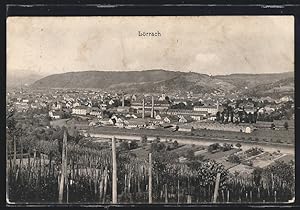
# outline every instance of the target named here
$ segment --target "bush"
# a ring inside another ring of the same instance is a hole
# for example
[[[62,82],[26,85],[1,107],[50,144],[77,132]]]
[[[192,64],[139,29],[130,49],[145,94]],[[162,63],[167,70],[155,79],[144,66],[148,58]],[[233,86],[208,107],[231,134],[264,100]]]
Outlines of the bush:
[[[217,150],[221,148],[222,147],[218,144],[220,143],[215,143],[208,146],[208,152],[212,152],[211,153],[215,150]]]
[[[177,141],[175,140],[173,143],[174,148],[178,148],[178,144],[179,145]]]
[[[138,148],[138,143],[135,141],[131,141],[131,143],[129,143],[129,148],[130,150]]]
[[[235,146],[239,148],[243,146],[239,143],[238,142]]]
[[[122,141],[120,144],[120,150],[123,151],[128,151],[129,149],[129,145],[126,141]]]
[[[228,151],[232,149],[233,145],[232,144],[224,143],[222,149],[222,151]]]
[[[228,161],[232,163],[240,164],[241,162],[240,158],[236,155],[233,154],[228,157]]]

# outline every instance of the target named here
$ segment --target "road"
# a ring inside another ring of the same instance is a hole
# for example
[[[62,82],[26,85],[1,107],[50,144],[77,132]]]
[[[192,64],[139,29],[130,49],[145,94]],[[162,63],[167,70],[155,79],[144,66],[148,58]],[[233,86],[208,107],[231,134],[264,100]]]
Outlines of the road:
[[[243,150],[246,150],[252,147],[261,147],[265,150],[263,151],[273,152],[279,150],[282,152],[280,153],[288,154],[292,154],[292,156],[295,152],[295,150],[294,145],[281,144],[277,143],[263,142],[246,142],[245,140],[241,140],[233,139],[235,140],[225,138],[209,137],[190,136],[174,135],[165,135],[161,136],[160,134],[160,141],[171,140],[169,139],[175,140],[179,143],[184,144],[190,144],[207,146],[214,143],[227,143],[235,145],[236,143],[240,142]],[[135,133],[130,134],[126,133],[127,134],[121,133],[104,132],[102,133],[90,133],[91,138],[92,137],[102,138],[112,138],[114,135],[116,139],[134,140],[141,140],[141,134],[133,134]],[[158,136],[151,135],[147,135],[147,140],[151,141],[156,139],[157,137]]]

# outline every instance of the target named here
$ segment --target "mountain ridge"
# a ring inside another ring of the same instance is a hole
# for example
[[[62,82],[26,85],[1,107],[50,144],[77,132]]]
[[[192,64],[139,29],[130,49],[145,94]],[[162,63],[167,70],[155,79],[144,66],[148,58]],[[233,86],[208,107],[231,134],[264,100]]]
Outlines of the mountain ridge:
[[[187,91],[192,91],[196,93],[201,92],[229,91],[259,87],[268,87],[272,88],[272,84],[282,80],[287,79],[289,86],[294,77],[294,72],[254,74],[244,74],[242,73],[226,75],[213,75],[215,76],[193,72],[184,72],[159,69],[153,69],[155,70],[135,71],[97,71],[93,70],[89,71],[73,72],[68,72],[60,74],[56,74],[50,75],[38,80],[31,85],[32,88],[95,88],[111,90],[121,89],[139,92],[147,91],[154,92]]]

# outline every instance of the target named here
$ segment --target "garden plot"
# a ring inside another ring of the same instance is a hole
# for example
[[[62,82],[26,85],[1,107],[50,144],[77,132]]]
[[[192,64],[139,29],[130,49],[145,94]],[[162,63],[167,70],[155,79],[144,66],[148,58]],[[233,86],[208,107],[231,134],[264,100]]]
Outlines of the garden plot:
[[[291,161],[295,161],[295,159],[294,155],[288,154],[286,154],[282,156],[277,159],[278,161],[282,161],[286,163],[289,163]]]
[[[253,167],[241,164],[239,164],[229,169],[229,173],[235,174],[238,173],[238,175],[243,176],[241,177],[246,177],[251,176],[253,171],[254,171],[254,168]]]
[[[251,159],[253,163],[253,167],[257,167],[262,168],[266,167],[272,163],[280,158],[285,156],[285,154],[283,154],[276,152],[271,153],[267,152],[266,152],[262,154],[252,159]]]
[[[214,153],[213,153],[206,151],[206,152],[202,154],[205,158],[209,159],[216,160],[216,161],[224,159],[225,160],[228,156],[233,154],[239,151],[238,149],[231,149],[227,151],[218,151]]]
[[[248,161],[257,156],[260,156],[263,152],[264,154],[264,152],[262,148],[252,147],[254,148],[251,148],[243,152],[237,154],[238,158],[242,161]]]
[[[204,146],[194,145],[187,144],[187,145],[182,146],[176,149],[172,150],[172,152],[174,152],[180,156],[186,155],[187,152],[193,151],[195,155],[196,156],[195,152],[196,153],[199,151],[201,151],[205,149],[205,147]]]

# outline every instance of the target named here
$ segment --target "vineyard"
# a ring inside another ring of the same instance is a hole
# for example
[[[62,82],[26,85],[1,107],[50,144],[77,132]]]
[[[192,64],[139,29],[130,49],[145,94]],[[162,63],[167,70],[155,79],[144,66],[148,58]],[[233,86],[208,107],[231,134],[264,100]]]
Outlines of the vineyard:
[[[284,167],[290,171],[292,166],[280,162],[264,170],[256,170],[252,177],[239,177],[229,173],[221,164],[211,160],[202,162],[196,161],[185,163],[180,163],[169,153],[153,153],[152,178],[152,195],[153,203],[201,203],[212,202],[216,177],[220,173],[220,181],[217,202],[285,202],[293,197],[293,174],[287,174],[285,178],[276,167]],[[10,157],[8,165],[8,193],[10,202],[24,202],[39,203],[58,202],[59,194],[59,186],[62,166],[59,152],[57,157],[54,152],[60,149],[58,142],[48,143],[44,142],[39,151],[36,151],[33,157],[21,158],[16,159],[16,165]],[[63,203],[111,203],[112,197],[112,172],[111,149],[105,148],[98,150],[70,143],[67,147],[67,180],[64,184]],[[130,152],[117,151],[117,187],[118,203],[148,203],[149,191],[149,159],[140,159]],[[46,148],[49,150],[48,155],[42,155]]]
[[[76,130],[68,128],[51,127],[44,129],[28,125],[24,126],[10,120],[7,125],[7,175],[8,181],[7,185],[8,199],[11,203],[91,203],[98,204],[121,203],[206,203],[217,202],[221,203],[238,202],[287,202],[294,197],[295,186],[294,163],[289,163],[277,161],[265,168],[256,168],[250,176],[243,176],[228,171],[222,164],[211,159],[195,158],[187,156],[187,161],[181,162],[177,153],[170,151],[169,147],[159,149],[162,144],[149,143],[144,139],[128,147],[128,142],[116,139],[116,141],[96,142],[90,138],[81,136]],[[147,155],[140,156],[133,152],[136,146],[149,148]],[[257,151],[252,150],[253,155]]]

